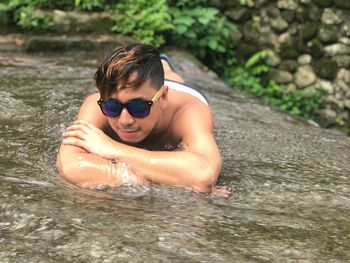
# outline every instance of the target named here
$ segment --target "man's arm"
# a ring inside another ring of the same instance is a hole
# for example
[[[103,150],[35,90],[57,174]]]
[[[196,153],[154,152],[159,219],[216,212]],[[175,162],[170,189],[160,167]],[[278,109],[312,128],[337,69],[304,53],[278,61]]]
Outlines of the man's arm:
[[[56,165],[60,173],[67,181],[77,185],[86,187],[100,185],[116,186],[125,183],[137,184],[145,182],[142,177],[137,174],[138,173],[125,163],[119,162],[113,162],[110,160],[89,152],[79,146],[62,144],[60,147]],[[96,102],[99,96],[98,93],[91,95],[84,101],[77,118],[79,120],[84,120],[89,122],[102,129],[106,124],[106,118],[101,114]]]
[[[198,103],[189,109],[183,109],[184,113],[182,113],[176,122],[178,132],[183,138],[182,145],[185,150],[172,152],[160,151],[150,151],[130,146],[111,140],[97,128],[89,123],[83,121],[77,122],[67,134],[64,143],[77,146],[83,148],[88,152],[111,159],[117,159],[130,165],[147,180],[157,183],[190,187],[201,192],[211,192],[220,172],[221,164],[221,159],[219,151],[212,133],[212,120],[210,109],[202,103]],[[103,147],[96,147],[99,145]]]

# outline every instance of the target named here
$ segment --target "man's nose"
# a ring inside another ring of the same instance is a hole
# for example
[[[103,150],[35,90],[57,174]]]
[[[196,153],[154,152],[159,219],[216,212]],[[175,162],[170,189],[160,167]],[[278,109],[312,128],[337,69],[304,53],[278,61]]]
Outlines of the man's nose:
[[[124,126],[128,126],[133,124],[135,122],[134,117],[130,115],[130,114],[126,108],[123,108],[123,109],[119,117],[119,123]]]

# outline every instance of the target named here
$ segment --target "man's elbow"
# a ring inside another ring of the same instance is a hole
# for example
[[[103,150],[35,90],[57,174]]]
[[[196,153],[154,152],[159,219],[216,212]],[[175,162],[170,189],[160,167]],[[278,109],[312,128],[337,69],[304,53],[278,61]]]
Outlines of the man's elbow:
[[[218,176],[210,169],[210,170],[206,172],[202,172],[201,175],[196,181],[193,185],[192,188],[196,191],[203,193],[211,193],[216,182]]]
[[[193,185],[192,188],[196,191],[203,193],[211,193],[213,190],[214,185],[215,185],[219,175],[221,167],[221,158],[216,166],[206,165],[205,169],[200,169],[200,177],[199,175],[193,177],[198,179],[196,181]]]
[[[67,161],[63,161],[59,154],[56,161],[56,166],[61,176],[67,181],[73,184],[78,184],[81,182],[77,181],[77,168],[75,164],[75,162],[66,160]]]

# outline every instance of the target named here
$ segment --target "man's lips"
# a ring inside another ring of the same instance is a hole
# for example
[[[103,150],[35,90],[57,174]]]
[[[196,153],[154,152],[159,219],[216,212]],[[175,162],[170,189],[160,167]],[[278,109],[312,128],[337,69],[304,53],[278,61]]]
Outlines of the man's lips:
[[[136,136],[136,135],[138,131],[139,130],[119,130],[120,134],[124,137],[130,138]]]

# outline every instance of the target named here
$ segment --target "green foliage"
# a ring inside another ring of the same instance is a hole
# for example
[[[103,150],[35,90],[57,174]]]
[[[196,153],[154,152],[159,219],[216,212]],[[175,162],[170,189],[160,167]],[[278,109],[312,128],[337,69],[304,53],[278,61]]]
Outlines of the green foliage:
[[[266,49],[255,54],[246,62],[244,66],[238,66],[225,72],[225,78],[231,85],[237,89],[251,94],[261,99],[266,104],[279,108],[280,110],[287,111],[294,115],[300,115],[307,119],[316,119],[316,110],[322,108],[324,103],[322,99],[323,93],[322,91],[314,88],[309,88],[305,90],[295,90],[287,91],[273,80],[265,80],[266,74],[270,71],[270,66],[267,62],[267,58],[272,53]]]
[[[54,24],[51,18],[46,15],[42,10],[38,9],[35,10],[34,7],[30,6],[24,6],[15,11],[15,18],[18,23],[18,25],[25,29],[32,29],[47,30],[53,27]]]
[[[205,6],[207,4],[207,0],[169,0],[167,1],[169,5],[170,6],[182,8],[184,7],[191,8],[201,6]]]
[[[300,115],[309,118],[315,118],[315,112],[323,106],[322,93],[317,89],[311,88],[304,91],[297,90],[287,91],[275,82],[267,78],[271,67],[267,61],[272,51],[264,50],[253,55],[244,65],[238,65],[230,35],[234,25],[216,8],[208,6],[209,0],[122,0],[116,1],[102,0],[3,0],[0,4],[0,10],[7,12],[20,27],[30,30],[34,29],[49,30],[54,24],[43,10],[53,9],[89,11],[103,10],[112,12],[115,23],[112,29],[115,32],[130,35],[137,41],[158,46],[169,44],[187,49],[201,59],[204,63],[217,72],[232,85],[236,88],[254,95],[266,103],[296,115]],[[247,0],[234,0],[242,5],[247,5]],[[338,125],[343,126],[345,120],[337,119]]]
[[[0,10],[7,12],[11,15],[15,23],[19,26],[24,29],[31,30],[33,29],[38,30],[48,30],[53,27],[54,24],[52,20],[43,10],[57,9],[68,10],[87,10],[89,11],[106,9],[108,6],[105,0],[77,0],[73,1],[69,0],[48,0],[7,0],[0,4]]]
[[[82,10],[86,11],[101,10],[107,9],[108,5],[105,0],[75,0],[74,2],[74,6],[76,10]]]
[[[124,0],[117,4],[115,9],[115,13],[113,17],[115,22],[115,26],[113,26],[112,31],[128,35],[132,35],[138,42],[159,46],[165,43],[165,38],[161,33],[173,28],[170,17],[168,7],[165,0]]]
[[[233,25],[227,21],[227,19],[223,16],[219,16],[219,10],[211,7],[206,7],[198,6],[193,8],[183,7],[185,8],[172,7],[171,10],[172,22],[175,27],[175,29],[171,36],[172,42],[176,43],[180,46],[194,51],[200,58],[205,58],[210,52],[214,53],[222,53],[231,51],[232,47],[230,43],[230,29]]]

